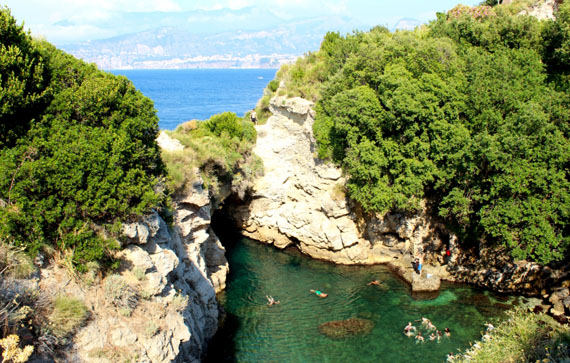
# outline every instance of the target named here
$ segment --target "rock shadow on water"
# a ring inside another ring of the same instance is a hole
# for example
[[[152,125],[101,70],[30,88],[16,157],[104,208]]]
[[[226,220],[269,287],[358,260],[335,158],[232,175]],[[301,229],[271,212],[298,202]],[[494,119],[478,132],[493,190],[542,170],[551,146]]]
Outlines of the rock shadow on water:
[[[241,324],[239,318],[235,315],[222,310],[220,315],[219,328],[215,335],[208,344],[208,349],[205,356],[202,361],[206,363],[233,362],[237,362],[236,355],[237,350],[235,340],[236,336]]]
[[[440,293],[439,291],[412,291],[411,294],[412,299],[418,301],[424,301],[435,300],[439,297]]]
[[[370,333],[374,326],[374,322],[368,319],[358,318],[350,318],[345,320],[339,320],[327,322],[319,325],[318,329],[321,334],[333,339],[343,339],[359,335],[366,335]]]

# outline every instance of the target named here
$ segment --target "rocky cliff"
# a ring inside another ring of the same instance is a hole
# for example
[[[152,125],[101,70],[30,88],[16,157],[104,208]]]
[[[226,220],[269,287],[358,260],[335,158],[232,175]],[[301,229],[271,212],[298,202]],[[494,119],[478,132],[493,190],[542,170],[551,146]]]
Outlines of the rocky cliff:
[[[135,223],[125,224],[123,231],[127,238],[124,242],[124,248],[118,256],[122,262],[119,275],[108,276],[103,282],[86,291],[77,293],[91,306],[91,318],[89,324],[76,335],[74,343],[75,357],[80,361],[91,362],[112,362],[121,359],[134,359],[139,362],[169,362],[173,361],[198,362],[203,354],[208,341],[216,332],[218,320],[218,306],[215,294],[225,287],[225,278],[228,271],[228,264],[224,255],[224,250],[216,236],[210,228],[211,205],[207,193],[198,181],[189,193],[175,200],[174,223],[171,229],[158,214],[154,213]],[[109,283],[131,286],[122,290],[125,295],[131,294],[129,310],[117,303],[122,297],[112,295]]]
[[[312,102],[299,98],[274,97],[269,104],[272,115],[265,125],[257,126],[258,138],[254,152],[263,159],[265,174],[255,182],[253,197],[249,203],[230,207],[229,213],[246,236],[282,248],[295,244],[303,253],[315,258],[345,264],[367,264],[390,263],[417,291],[439,289],[439,275],[413,281],[412,264],[412,254],[429,245],[433,250],[442,248],[438,227],[424,212],[414,215],[389,214],[366,220],[345,195],[344,185],[345,180],[340,169],[315,157],[315,145],[312,130],[314,115]]]
[[[312,130],[314,115],[312,102],[297,98],[274,97],[270,103],[272,115],[265,125],[258,126],[258,140],[254,152],[264,160],[265,175],[256,181],[250,203],[229,207],[229,213],[246,236],[282,248],[293,245],[311,257],[342,264],[367,264],[386,263],[412,286],[413,291],[430,291],[439,289],[440,279],[470,283],[503,292],[514,292],[549,297],[553,286],[560,286],[567,277],[563,269],[543,268],[536,264],[524,261],[514,261],[504,254],[482,248],[462,252],[456,237],[431,215],[427,206],[415,214],[388,213],[384,215],[365,215],[344,193],[344,180],[341,170],[317,158]],[[413,256],[422,251],[426,253],[424,271],[421,277],[414,273],[412,268]],[[564,298],[555,299],[560,311],[560,303]],[[448,248],[451,254],[448,258],[445,253]]]

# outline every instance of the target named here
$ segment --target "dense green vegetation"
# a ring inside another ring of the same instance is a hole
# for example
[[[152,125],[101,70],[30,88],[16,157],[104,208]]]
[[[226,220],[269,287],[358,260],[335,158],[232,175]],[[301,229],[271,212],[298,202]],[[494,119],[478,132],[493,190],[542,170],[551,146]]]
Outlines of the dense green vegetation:
[[[253,124],[247,115],[242,119],[230,112],[215,115],[205,121],[190,121],[181,125],[173,132],[169,132],[170,136],[180,141],[186,147],[182,151],[164,151],[163,155],[169,175],[169,189],[176,193],[184,193],[192,184],[199,175],[215,198],[219,199],[223,187],[229,187],[242,198],[245,197],[255,177],[262,173],[263,167],[261,159],[251,152],[257,138],[257,134]]]
[[[569,122],[570,118],[570,3],[562,3],[556,21],[540,21],[530,16],[515,16],[521,7],[518,3],[508,6],[456,7],[428,25],[415,30],[391,32],[378,26],[367,33],[356,32],[343,37],[336,33],[327,33],[318,52],[310,54],[278,75],[287,85],[278,92],[317,100],[317,117],[314,127],[320,157],[331,159],[343,167],[348,176],[347,188],[350,194],[368,213],[383,213],[389,211],[412,212],[421,208],[423,199],[427,199],[430,207],[464,243],[486,243],[506,246],[515,258],[533,260],[544,264],[564,259],[569,242],[570,192],[569,168],[570,162]]]
[[[0,243],[25,247],[30,254],[45,246],[53,246],[60,251],[73,250],[73,262],[81,268],[87,262],[105,259],[107,249],[117,245],[112,236],[117,236],[117,222],[147,212],[165,199],[160,185],[164,176],[164,167],[155,140],[158,130],[158,122],[152,102],[135,89],[130,81],[101,71],[58,50],[47,42],[34,40],[18,25],[7,9],[0,9],[0,101]]]
[[[564,362],[569,360],[570,331],[567,325],[561,325],[552,318],[544,314],[536,314],[527,312],[522,309],[517,309],[507,312],[508,318],[503,321],[495,328],[484,333],[482,341],[476,343],[464,353],[456,355],[452,362]]]

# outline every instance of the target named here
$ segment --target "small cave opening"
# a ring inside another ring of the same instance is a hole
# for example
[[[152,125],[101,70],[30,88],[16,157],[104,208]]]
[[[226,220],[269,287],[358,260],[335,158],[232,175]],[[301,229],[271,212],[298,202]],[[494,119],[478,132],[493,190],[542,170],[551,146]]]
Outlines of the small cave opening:
[[[233,193],[223,201],[213,213],[211,219],[211,223],[210,225],[212,229],[218,237],[224,247],[230,247],[242,237],[241,230],[232,214],[237,207],[247,204],[235,195]]]

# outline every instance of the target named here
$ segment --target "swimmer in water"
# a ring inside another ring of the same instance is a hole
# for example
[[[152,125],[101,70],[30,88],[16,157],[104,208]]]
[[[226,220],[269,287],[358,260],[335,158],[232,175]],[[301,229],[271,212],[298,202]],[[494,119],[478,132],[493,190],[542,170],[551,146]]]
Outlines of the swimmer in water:
[[[281,302],[279,301],[275,301],[275,299],[271,296],[266,295],[267,301],[268,299],[268,304],[266,305],[270,306],[273,305],[278,304]]]
[[[427,328],[431,322],[428,318],[422,317],[421,320],[421,325],[425,328]],[[420,320],[415,320],[418,321]]]
[[[325,293],[318,290],[315,290],[311,289],[310,292],[314,293],[318,296],[322,298],[325,298],[329,295]]]
[[[411,322],[410,321],[406,327],[405,327],[403,332],[405,336],[411,337],[413,336],[415,331],[416,331],[416,327],[413,326]]]
[[[413,331],[411,330],[416,331],[416,327],[411,324],[413,323],[409,322],[408,323],[404,329],[404,332]]]
[[[421,332],[418,332],[417,336],[415,337],[416,341],[416,343],[422,342],[423,344],[424,340],[424,339],[422,335],[421,336]]]

